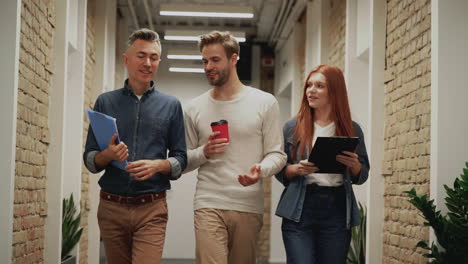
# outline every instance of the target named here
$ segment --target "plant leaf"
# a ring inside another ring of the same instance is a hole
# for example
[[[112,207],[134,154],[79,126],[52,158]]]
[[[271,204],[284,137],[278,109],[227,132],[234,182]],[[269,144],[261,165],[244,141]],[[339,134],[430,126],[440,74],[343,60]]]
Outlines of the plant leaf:
[[[72,193],[69,199],[64,198],[62,204],[62,241],[61,258],[64,259],[73,249],[79,241],[83,232],[83,228],[79,228],[81,218],[81,214],[77,212],[73,198],[73,194]]]

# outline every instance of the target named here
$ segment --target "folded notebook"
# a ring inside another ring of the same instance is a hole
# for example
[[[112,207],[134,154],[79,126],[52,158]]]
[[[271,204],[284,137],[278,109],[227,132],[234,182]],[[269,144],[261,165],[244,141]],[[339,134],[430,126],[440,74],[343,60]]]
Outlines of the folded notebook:
[[[101,150],[103,150],[108,147],[109,142],[111,138],[114,134],[117,134],[116,144],[120,143],[120,139],[118,135],[118,132],[116,123],[116,119],[108,115],[95,111],[87,109],[88,115],[94,135],[99,146]],[[127,165],[127,161],[121,162],[114,160],[110,164],[123,170],[124,170]]]

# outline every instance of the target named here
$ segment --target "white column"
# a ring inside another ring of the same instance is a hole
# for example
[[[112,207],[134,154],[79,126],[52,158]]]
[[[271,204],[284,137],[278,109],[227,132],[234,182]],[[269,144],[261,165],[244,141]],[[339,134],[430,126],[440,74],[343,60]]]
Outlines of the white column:
[[[366,259],[368,263],[380,263],[382,256],[382,245],[383,195],[384,184],[381,165],[383,159],[384,95],[385,87],[384,83],[385,43],[385,29],[386,25],[385,0],[348,0],[347,4],[346,19],[346,47],[345,74],[353,119],[360,124],[364,132],[371,168],[368,181],[365,185],[354,186],[355,193],[358,200],[367,207],[367,236]]]
[[[110,0],[102,0],[96,2],[95,26],[96,24],[95,41],[96,55],[95,74],[93,98],[97,98],[98,95],[105,91],[114,90],[116,50],[116,30],[117,26],[116,21],[116,1]],[[100,233],[97,220],[97,210],[99,202],[99,194],[100,188],[98,184],[99,175],[92,174],[89,178],[89,196],[90,208],[88,222],[88,263],[99,263],[100,251]]]
[[[127,48],[127,43],[129,35],[127,21],[125,18],[116,18],[117,30],[115,34],[116,35],[115,52],[115,59],[114,57],[115,62],[114,75],[115,73],[114,80],[114,89],[118,89],[123,87],[124,80],[126,79],[128,74],[122,58],[122,54],[126,52]]]
[[[282,42],[282,46],[275,47],[275,78],[274,87],[275,85],[274,93],[275,95],[282,94],[285,89],[292,86],[294,75],[294,62],[290,59],[293,55],[294,43],[291,35],[288,39]],[[294,112],[291,107],[290,111]]]
[[[252,77],[251,81],[250,86],[257,88],[260,88],[261,76],[261,71],[262,55],[261,46],[257,44],[251,46],[252,51],[251,60],[251,71]]]
[[[65,137],[64,148],[65,155],[64,166],[67,170],[66,175],[63,175],[64,179],[63,186],[63,197],[68,198],[72,192],[74,199],[78,206],[81,198],[81,167],[82,153],[83,123],[84,111],[83,107],[84,101],[84,83],[86,47],[86,0],[69,0],[75,3],[76,10],[68,9],[69,17],[76,16],[76,26],[75,31],[69,29],[68,51],[66,84],[65,101],[66,114],[64,120]],[[74,43],[70,42],[73,38]],[[66,28],[70,28],[71,24]]]
[[[59,263],[61,258],[61,229],[62,225],[61,220],[62,211],[63,185],[63,177],[68,171],[64,167],[66,155],[65,154],[65,127],[64,127],[66,112],[65,102],[66,96],[67,75],[68,55],[68,34],[67,29],[69,1],[56,1],[55,12],[56,10],[56,28],[54,42],[54,59],[55,71],[52,77],[52,84],[50,92],[49,122],[50,136],[51,139],[49,147],[47,173],[47,190],[48,214],[45,223],[45,263]]]
[[[453,188],[453,182],[461,173],[468,159],[467,133],[468,129],[468,109],[467,105],[468,91],[468,75],[466,71],[468,64],[468,31],[466,27],[468,20],[466,13],[468,9],[468,0],[454,0],[450,1],[432,0],[431,41],[431,130],[430,191],[431,199],[435,199],[436,207],[446,213],[445,201],[446,193],[443,186],[445,184]]]
[[[370,110],[369,105],[369,68],[368,57],[369,43],[360,44],[360,49],[358,50],[359,37],[368,33],[365,28],[358,28],[358,15],[366,16],[369,22],[369,13],[362,13],[358,12],[358,6],[363,4],[364,0],[348,0],[346,6],[346,29],[345,52],[345,76],[350,106],[353,120],[360,124],[365,136],[366,145],[369,145],[369,125],[368,114]],[[354,189],[357,200],[364,204],[366,203],[366,187],[362,185],[361,186],[355,185]]]
[[[54,62],[55,68],[50,95],[49,122],[51,137],[48,160],[47,175],[47,190],[48,212],[45,228],[45,259],[47,263],[56,263],[60,261],[61,255],[62,200],[69,197],[72,192],[77,210],[80,210],[81,186],[81,163],[83,119],[84,77],[86,33],[86,0],[56,1],[56,27],[54,43]],[[79,258],[79,246],[71,253]]]
[[[368,100],[370,104],[370,110],[368,113],[369,127],[367,136],[369,144],[367,147],[371,166],[371,170],[366,188],[367,192],[367,206],[366,255],[366,263],[381,263],[382,257],[382,236],[384,213],[384,201],[383,197],[384,189],[384,179],[382,175],[382,164],[384,148],[384,100],[385,90],[384,79],[385,47],[386,35],[385,31],[386,25],[386,0],[372,0],[370,3],[370,32],[369,39],[370,43],[369,48],[369,93]]]
[[[306,65],[304,57],[306,55],[305,51],[306,35],[306,26],[300,23],[296,23],[293,30],[291,35],[293,48],[289,58],[287,59],[293,58],[292,63],[293,67],[292,78],[292,90],[291,97],[292,99],[291,110],[293,114],[297,113],[300,107],[302,99],[303,94],[303,90],[305,82],[305,65]]]
[[[115,70],[114,72],[115,63],[116,33],[116,1],[106,0],[96,1],[96,70],[95,75],[97,88],[96,91],[98,96],[103,91],[114,90],[114,79]]]
[[[83,135],[84,101],[86,52],[86,34],[87,30],[86,17],[86,10],[87,0],[69,0],[68,16],[70,20],[66,26],[69,38],[65,44],[68,45],[68,56],[66,68],[67,70],[66,82],[65,103],[64,107],[66,108],[64,122],[65,135],[64,136],[64,167],[66,172],[63,176],[63,198],[69,198],[72,192],[77,210],[80,210],[82,174],[82,157]],[[77,261],[79,261],[79,243],[72,253],[77,256]],[[81,220],[86,222],[86,219]]]
[[[305,74],[306,75],[315,67],[321,64],[326,64],[328,59],[327,58],[327,30],[328,8],[329,4],[324,0],[319,0],[315,1],[309,2],[307,4],[306,45],[306,49]]]
[[[0,11],[0,32],[4,37],[0,39],[0,56],[2,59],[0,63],[0,77],[3,86],[0,90],[0,116],[1,130],[0,144],[4,150],[0,152],[0,175],[2,175],[2,182],[0,186],[0,226],[0,233],[3,237],[0,241],[0,263],[11,263],[12,255],[13,212],[14,196],[15,163],[17,108],[18,87],[19,65],[19,48],[20,32],[21,10],[21,0],[12,0],[4,2]]]
[[[106,29],[107,39],[108,40],[106,49],[110,52],[107,57],[107,65],[108,63],[106,79],[108,77],[108,86],[112,91],[117,85],[120,89],[122,84],[115,84],[115,71],[116,59],[121,59],[121,57],[116,58],[116,46],[117,40],[116,42],[117,36],[116,32],[117,26],[117,1],[111,0],[113,1],[107,0],[107,11],[106,15],[108,28]]]

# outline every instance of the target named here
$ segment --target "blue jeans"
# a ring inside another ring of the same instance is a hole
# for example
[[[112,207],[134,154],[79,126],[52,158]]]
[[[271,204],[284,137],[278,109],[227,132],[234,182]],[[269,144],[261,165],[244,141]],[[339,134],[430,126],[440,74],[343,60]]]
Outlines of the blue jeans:
[[[296,222],[283,218],[282,227],[283,242],[285,246],[288,264],[345,264],[351,237],[351,231],[346,228],[346,196],[344,187],[321,187],[311,183],[307,188],[303,209],[300,222]]]

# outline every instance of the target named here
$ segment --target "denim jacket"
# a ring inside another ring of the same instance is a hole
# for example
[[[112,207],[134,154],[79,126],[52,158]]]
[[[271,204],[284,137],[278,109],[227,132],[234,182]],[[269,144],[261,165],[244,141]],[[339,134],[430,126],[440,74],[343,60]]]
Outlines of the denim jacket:
[[[85,165],[91,172],[96,173],[105,169],[104,175],[100,178],[99,183],[103,191],[124,196],[134,196],[147,193],[156,193],[170,189],[170,180],[175,180],[179,178],[187,163],[187,158],[184,127],[183,112],[180,102],[175,97],[164,94],[155,89],[155,84],[151,81],[151,86],[139,100],[129,87],[127,79],[124,88],[104,93],[98,97],[94,106],[94,110],[113,116],[116,120],[120,138],[128,146],[128,161],[134,161],[146,159],[167,159],[171,165],[171,175],[164,175],[159,173],[144,181],[138,181],[131,178],[127,172],[109,164],[106,168],[97,168],[94,161],[96,155],[100,150],[90,126],[83,156]]]
[[[286,165],[281,172],[275,175],[275,176],[285,187],[280,199],[276,212],[276,215],[283,217],[296,222],[300,222],[306,190],[305,177],[295,177],[292,181],[288,181],[285,176],[286,167],[289,165],[295,164],[302,160],[307,159],[306,155],[300,156],[298,154],[296,159],[292,161],[292,152],[294,132],[297,118],[294,118],[286,123],[283,129],[285,147],[285,151],[288,157],[288,160]],[[361,165],[361,171],[359,177],[352,177],[347,171],[344,175],[344,185],[346,192],[346,225],[348,229],[354,226],[359,225],[360,221],[356,200],[352,188],[352,184],[362,184],[367,180],[370,167],[366,150],[363,133],[360,127],[357,123],[353,122],[353,126],[355,131],[356,136],[361,139],[356,152],[358,154]]]

